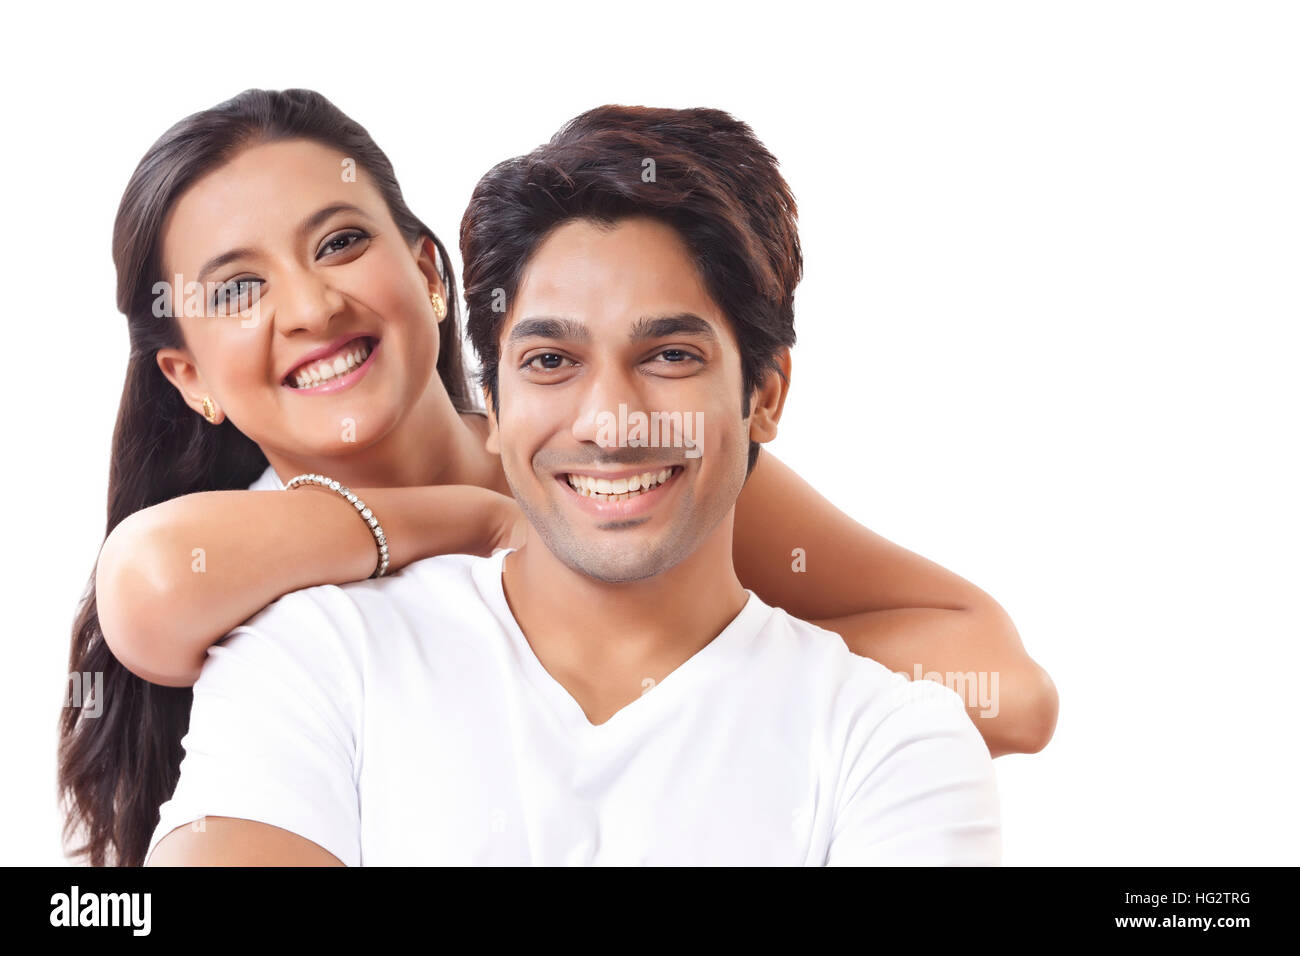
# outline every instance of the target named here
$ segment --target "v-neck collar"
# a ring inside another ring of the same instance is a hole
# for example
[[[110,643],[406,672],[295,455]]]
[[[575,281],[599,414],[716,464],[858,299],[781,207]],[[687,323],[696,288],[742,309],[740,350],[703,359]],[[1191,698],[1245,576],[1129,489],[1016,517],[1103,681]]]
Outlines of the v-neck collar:
[[[714,663],[733,653],[745,639],[758,632],[773,610],[748,589],[746,602],[740,611],[717,636],[639,697],[626,704],[601,724],[593,724],[575,698],[540,662],[510,609],[505,595],[502,577],[505,559],[512,549],[502,549],[489,558],[477,563],[473,570],[476,585],[508,636],[517,661],[529,682],[548,702],[552,710],[570,734],[587,739],[601,739],[623,727],[643,723],[652,713],[661,713],[684,693],[714,671]]]

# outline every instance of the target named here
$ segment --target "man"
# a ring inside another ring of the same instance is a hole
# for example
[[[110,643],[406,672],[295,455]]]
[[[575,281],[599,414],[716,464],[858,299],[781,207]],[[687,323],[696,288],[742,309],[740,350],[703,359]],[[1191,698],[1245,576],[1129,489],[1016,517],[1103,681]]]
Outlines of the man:
[[[182,778],[151,842],[151,863],[422,864],[994,864],[1000,862],[999,808],[991,756],[954,691],[929,681],[911,681],[849,651],[841,638],[768,606],[742,587],[731,564],[733,507],[762,443],[773,439],[788,387],[794,292],[801,266],[791,198],[774,161],[745,125],[718,111],[606,107],[583,114],[533,154],[501,164],[481,180],[462,224],[470,335],[480,356],[494,449],[531,528],[523,546],[488,557],[448,556],[419,561],[392,577],[286,595],[216,647],[197,684]]]

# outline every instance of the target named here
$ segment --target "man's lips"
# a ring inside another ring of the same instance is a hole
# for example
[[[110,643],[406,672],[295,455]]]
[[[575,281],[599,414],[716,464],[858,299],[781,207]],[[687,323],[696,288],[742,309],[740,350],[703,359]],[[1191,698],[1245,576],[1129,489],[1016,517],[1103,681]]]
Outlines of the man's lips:
[[[556,473],[562,477],[569,475],[577,475],[609,480],[625,479],[635,476],[650,473],[657,473],[664,470],[681,469],[682,465],[674,463],[664,463],[660,464],[644,464],[619,470],[585,469],[577,468]]]
[[[597,515],[609,515],[630,516],[648,511],[667,489],[675,487],[678,477],[684,469],[682,465],[642,466],[614,471],[588,470],[556,473],[556,479],[569,494],[573,495],[578,505]]]

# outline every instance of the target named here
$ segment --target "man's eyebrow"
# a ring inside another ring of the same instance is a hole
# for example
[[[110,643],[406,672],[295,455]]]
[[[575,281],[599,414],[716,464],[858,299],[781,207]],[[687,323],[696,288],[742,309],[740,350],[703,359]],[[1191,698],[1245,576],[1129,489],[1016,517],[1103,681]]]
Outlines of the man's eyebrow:
[[[692,313],[681,313],[664,316],[644,316],[634,322],[629,333],[629,340],[636,341],[684,335],[702,339],[716,343],[718,339],[717,333],[706,320]],[[511,345],[528,338],[542,338],[566,341],[590,342],[590,334],[584,323],[565,317],[540,316],[522,320],[512,328],[507,338],[507,344]]]
[[[341,212],[349,212],[365,216],[365,211],[350,203],[335,203],[322,208],[303,221],[297,231],[300,236],[308,233],[318,227],[334,215]],[[201,284],[207,275],[233,261],[255,255],[254,251],[246,246],[227,251],[207,261],[199,271],[197,281]]]
[[[692,313],[682,313],[674,315],[642,317],[633,324],[629,337],[633,340],[653,339],[684,335],[708,340],[714,343],[718,342],[718,336],[711,324],[699,316]]]
[[[507,344],[513,344],[526,338],[543,338],[570,341],[585,342],[590,341],[590,335],[584,323],[568,318],[546,316],[529,318],[520,321],[511,330],[507,339]]]

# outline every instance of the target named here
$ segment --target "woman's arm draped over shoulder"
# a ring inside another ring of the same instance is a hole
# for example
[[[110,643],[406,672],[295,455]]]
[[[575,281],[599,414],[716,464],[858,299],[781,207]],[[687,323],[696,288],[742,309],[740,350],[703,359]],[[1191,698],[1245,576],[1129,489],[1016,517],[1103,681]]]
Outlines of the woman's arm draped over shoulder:
[[[994,757],[1009,753],[1034,753],[1044,748],[1054,732],[1058,705],[1056,688],[1047,673],[1029,657],[1009,616],[990,596],[957,575],[871,532],[846,516],[764,448],[737,502],[734,541],[734,563],[741,582],[766,602],[843,636],[851,650],[912,678],[916,672],[974,676],[976,687],[964,690],[968,712]],[[982,674],[986,702],[979,701]]]
[[[308,487],[291,491],[217,491],[186,495],[135,513],[113,530],[102,548],[96,571],[99,619],[108,645],[124,666],[143,679],[170,686],[190,686],[196,681],[209,647],[240,623],[285,594],[306,587],[364,579],[374,571],[377,555],[373,538],[352,507],[328,490]],[[390,547],[390,571],[428,555],[456,553],[486,554],[506,544],[519,512],[512,498],[474,486],[449,485],[409,488],[357,489],[357,494],[381,517]]]

